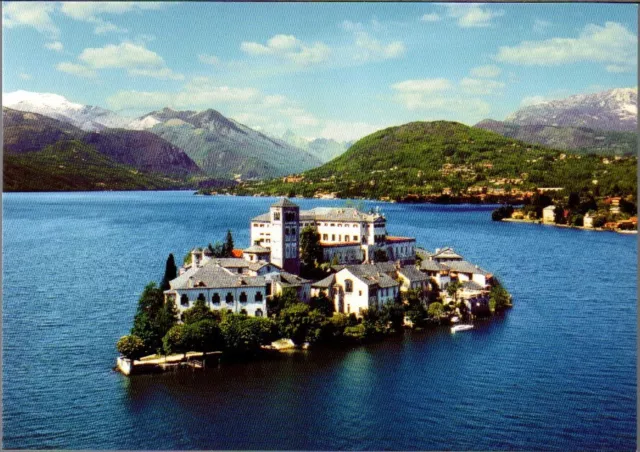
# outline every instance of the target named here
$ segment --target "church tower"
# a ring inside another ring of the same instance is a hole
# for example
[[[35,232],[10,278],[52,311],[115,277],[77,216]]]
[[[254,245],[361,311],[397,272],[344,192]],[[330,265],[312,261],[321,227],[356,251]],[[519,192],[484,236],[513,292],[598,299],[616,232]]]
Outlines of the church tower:
[[[299,206],[285,198],[282,198],[270,207],[271,233],[271,262],[290,273],[298,275],[300,271],[299,242]]]

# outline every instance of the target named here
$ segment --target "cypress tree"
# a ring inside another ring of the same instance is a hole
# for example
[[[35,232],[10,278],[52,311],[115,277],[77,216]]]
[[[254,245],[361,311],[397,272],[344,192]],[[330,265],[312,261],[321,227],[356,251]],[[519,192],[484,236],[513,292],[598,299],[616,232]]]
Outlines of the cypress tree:
[[[161,283],[161,291],[168,290],[170,287],[169,282],[177,277],[177,268],[173,254],[171,253],[167,258],[164,276]]]
[[[234,244],[232,235],[231,230],[228,230],[226,236],[224,248],[224,251],[225,257],[230,257],[232,256],[232,252],[234,248]]]

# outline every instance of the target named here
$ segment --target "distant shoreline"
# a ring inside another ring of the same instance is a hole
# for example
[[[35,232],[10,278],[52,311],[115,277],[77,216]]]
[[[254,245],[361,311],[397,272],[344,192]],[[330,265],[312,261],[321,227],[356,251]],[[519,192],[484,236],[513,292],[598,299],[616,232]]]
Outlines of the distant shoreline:
[[[582,226],[578,226],[559,224],[545,223],[540,220],[514,219],[512,218],[505,218],[500,221],[507,222],[536,224],[546,226],[550,226],[562,228],[583,230],[590,231],[609,232],[613,232],[625,234],[637,234],[637,230],[623,230],[599,228],[589,228]]]

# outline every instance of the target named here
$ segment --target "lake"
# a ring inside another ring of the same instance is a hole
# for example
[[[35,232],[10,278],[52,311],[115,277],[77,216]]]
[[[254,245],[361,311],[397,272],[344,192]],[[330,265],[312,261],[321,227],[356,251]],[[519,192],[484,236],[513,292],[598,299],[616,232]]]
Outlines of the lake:
[[[503,316],[477,325],[474,330],[453,335],[445,329],[415,333],[376,344],[337,350],[315,350],[256,362],[231,364],[212,369],[127,378],[114,371],[117,338],[128,333],[141,289],[150,280],[160,281],[169,252],[180,261],[190,248],[222,240],[227,229],[232,229],[237,247],[249,246],[249,218],[266,211],[274,198],[202,197],[186,192],[107,192],[99,193],[3,193],[3,448],[54,449],[331,449],[462,450],[636,450],[637,236],[490,221],[491,206],[404,205],[367,202],[366,207],[381,206],[390,234],[415,236],[419,244],[429,249],[451,245],[467,259],[496,274],[513,296],[515,307]],[[303,207],[344,205],[341,200],[295,200]]]

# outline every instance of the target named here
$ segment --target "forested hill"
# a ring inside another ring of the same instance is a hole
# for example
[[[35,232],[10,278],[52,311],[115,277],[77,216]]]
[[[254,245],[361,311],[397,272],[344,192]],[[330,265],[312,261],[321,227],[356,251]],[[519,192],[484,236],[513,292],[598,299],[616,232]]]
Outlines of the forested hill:
[[[401,200],[409,196],[420,198],[448,193],[454,195],[500,192],[520,193],[540,187],[563,187],[571,191],[589,190],[596,195],[619,194],[635,194],[637,186],[636,177],[637,157],[606,158],[594,155],[580,155],[530,144],[504,137],[495,133],[453,122],[436,121],[432,122],[414,122],[378,131],[359,140],[344,154],[320,167],[304,172],[299,177],[240,185],[234,192],[239,194],[298,195],[308,197],[332,193],[339,197],[358,197]]]

